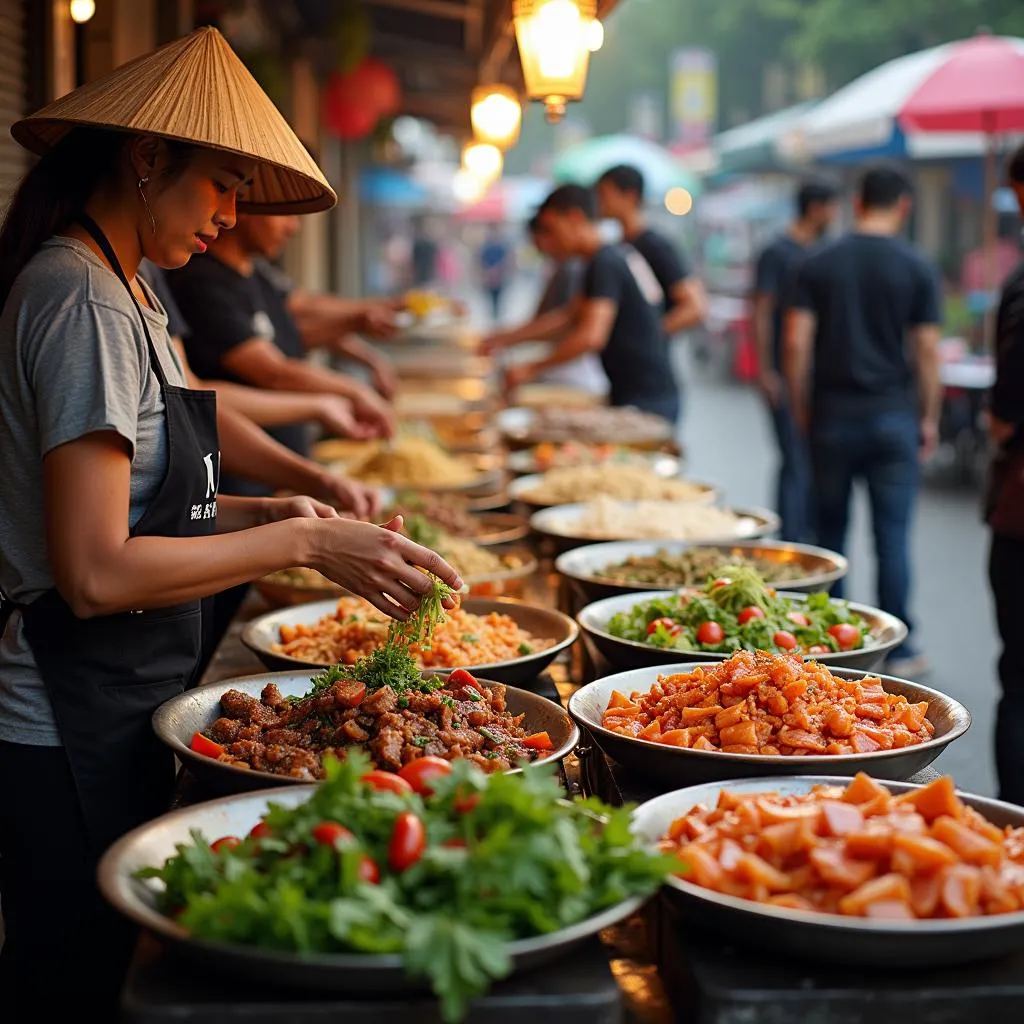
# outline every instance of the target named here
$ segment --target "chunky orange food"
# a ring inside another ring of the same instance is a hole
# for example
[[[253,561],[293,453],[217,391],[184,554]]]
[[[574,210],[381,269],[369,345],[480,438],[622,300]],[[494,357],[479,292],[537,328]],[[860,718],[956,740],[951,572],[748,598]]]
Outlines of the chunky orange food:
[[[898,796],[862,773],[845,786],[820,786],[805,794],[782,796],[775,792],[736,793],[723,788],[714,809],[699,804],[673,822],[660,844],[664,851],[677,853],[683,864],[679,876],[711,890],[783,908],[896,920],[956,918],[1007,913],[1024,909],[1024,828],[997,827],[958,797],[949,776]]]
[[[913,746],[931,739],[935,727],[927,720],[928,702],[910,703],[904,696],[887,693],[876,676],[854,681],[837,678],[825,666],[789,655],[742,651],[724,661],[681,674],[661,677],[648,693],[634,692],[629,696],[614,691],[601,721],[605,728],[627,736],[674,746],[726,753],[799,756],[865,753]]]

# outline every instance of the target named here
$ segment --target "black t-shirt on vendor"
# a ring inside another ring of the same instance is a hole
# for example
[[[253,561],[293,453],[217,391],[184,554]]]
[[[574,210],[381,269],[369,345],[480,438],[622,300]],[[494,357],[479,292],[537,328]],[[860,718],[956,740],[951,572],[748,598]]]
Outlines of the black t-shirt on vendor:
[[[652,229],[648,228],[629,240],[628,244],[640,254],[648,264],[656,277],[662,293],[661,304],[664,311],[668,310],[674,303],[671,297],[672,290],[680,283],[691,276],[692,270],[685,256],[674,246],[670,240]]]
[[[1002,288],[996,321],[996,379],[991,392],[991,411],[996,418],[1016,426],[1014,437],[1003,447],[1017,446],[1024,442],[1024,364],[1024,261],[1007,278]]]
[[[613,406],[634,405],[641,409],[648,408],[651,401],[660,406],[662,400],[678,394],[678,388],[669,357],[668,342],[661,328],[660,311],[644,294],[621,248],[606,245],[594,255],[584,271],[582,294],[589,299],[610,299],[617,305],[617,311],[608,341],[600,356],[611,387],[610,399]]]
[[[908,333],[912,328],[941,322],[940,290],[935,269],[914,247],[899,238],[855,233],[811,252],[796,271],[791,307],[813,312],[817,322],[813,356],[813,415],[850,417],[893,411],[916,412],[917,400],[914,369],[908,349]]]
[[[788,234],[782,234],[767,246],[759,256],[756,267],[754,291],[772,299],[772,315],[771,320],[773,363],[775,370],[781,369],[783,317],[788,299],[792,290],[792,283],[795,271],[808,250]]]

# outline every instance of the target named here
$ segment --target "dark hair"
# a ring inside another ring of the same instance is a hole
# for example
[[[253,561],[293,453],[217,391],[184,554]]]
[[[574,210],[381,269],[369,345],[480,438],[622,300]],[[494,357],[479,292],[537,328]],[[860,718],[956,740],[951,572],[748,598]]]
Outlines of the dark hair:
[[[547,211],[552,211],[556,213],[564,213],[574,210],[578,210],[584,213],[588,220],[594,220],[596,216],[596,205],[594,196],[591,190],[580,185],[568,184],[555,189],[547,198],[538,211],[538,216]]]
[[[859,185],[859,195],[863,209],[891,209],[905,196],[912,196],[913,190],[909,179],[901,172],[893,168],[881,167],[869,169],[861,178]]]
[[[798,214],[801,218],[806,216],[813,205],[830,203],[838,198],[838,190],[830,184],[819,181],[805,181],[799,187],[796,194],[796,202]]]
[[[536,235],[540,229],[540,211],[538,210],[530,219],[527,224],[527,229],[531,235]]]
[[[636,167],[623,164],[611,168],[603,173],[598,179],[598,183],[609,183],[622,192],[634,192],[639,200],[644,199],[645,183],[642,172]]]
[[[114,172],[120,153],[132,134],[117,130],[76,127],[67,132],[24,176],[7,209],[0,232],[0,313],[3,309],[16,278],[46,240],[68,227],[83,209],[99,185]],[[168,181],[178,178],[187,166],[195,147],[190,144],[164,139],[169,150],[169,163],[161,178]]]
[[[1010,182],[1024,184],[1024,145],[1020,145],[1010,156],[1007,165],[1007,177]]]

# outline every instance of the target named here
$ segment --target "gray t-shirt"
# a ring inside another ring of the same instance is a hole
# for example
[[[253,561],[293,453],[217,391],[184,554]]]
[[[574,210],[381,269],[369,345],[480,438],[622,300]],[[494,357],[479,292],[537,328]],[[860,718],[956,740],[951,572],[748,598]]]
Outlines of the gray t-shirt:
[[[113,430],[132,445],[130,526],[139,520],[161,483],[166,472],[167,444],[163,401],[138,312],[122,283],[88,247],[76,240],[58,235],[44,244],[18,277],[0,316],[0,515],[0,589],[13,600],[27,602],[54,586],[46,548],[43,491],[43,457],[55,448],[95,431]],[[49,701],[23,633],[20,614],[14,612],[0,642],[0,740],[35,745],[60,745]],[[159,312],[143,309],[167,382],[184,386],[183,371],[170,345],[166,315],[149,289],[147,297]]]

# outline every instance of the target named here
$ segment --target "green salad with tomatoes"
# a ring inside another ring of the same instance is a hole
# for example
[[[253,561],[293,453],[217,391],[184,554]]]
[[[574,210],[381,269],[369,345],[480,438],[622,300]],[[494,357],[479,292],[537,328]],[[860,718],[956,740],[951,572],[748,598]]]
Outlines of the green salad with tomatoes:
[[[448,1023],[463,1018],[469,1001],[511,970],[508,942],[558,931],[633,897],[650,895],[680,863],[644,845],[630,830],[630,808],[613,808],[594,800],[568,802],[551,770],[525,765],[522,774],[487,775],[469,763],[423,758],[415,775],[407,778],[373,770],[366,755],[352,751],[344,762],[328,761],[327,778],[305,802],[294,808],[271,804],[247,837],[206,837],[196,831],[162,866],[143,868],[138,877],[160,881],[157,907],[198,939],[304,954],[349,953],[401,955],[408,973],[429,979]]]
[[[831,599],[827,593],[817,593],[800,600],[779,596],[754,570],[744,566],[727,567],[719,578],[710,580],[700,591],[685,591],[640,602],[612,617],[606,630],[617,637],[679,652],[694,651],[726,654],[742,649],[815,656],[860,649],[874,642],[867,625],[843,601]]]

